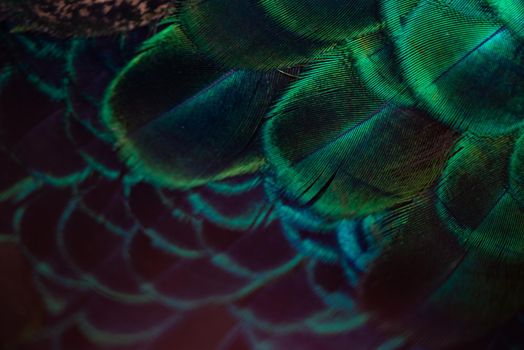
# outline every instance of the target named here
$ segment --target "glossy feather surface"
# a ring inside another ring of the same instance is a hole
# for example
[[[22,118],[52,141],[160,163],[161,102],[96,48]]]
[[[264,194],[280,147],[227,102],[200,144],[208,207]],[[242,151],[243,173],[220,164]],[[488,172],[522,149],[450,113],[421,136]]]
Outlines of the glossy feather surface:
[[[433,349],[519,349],[524,347],[524,149],[523,119],[524,113],[524,2],[517,0],[182,0],[178,1],[120,0],[0,0],[0,347],[8,349],[228,350]]]

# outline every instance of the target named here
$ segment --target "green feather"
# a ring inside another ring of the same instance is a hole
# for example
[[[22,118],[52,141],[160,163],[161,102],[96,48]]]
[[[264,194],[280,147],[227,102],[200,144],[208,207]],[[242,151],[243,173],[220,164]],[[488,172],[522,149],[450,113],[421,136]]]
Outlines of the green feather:
[[[520,49],[521,45],[507,30],[498,23],[492,21],[488,15],[483,18],[466,15],[461,11],[437,2],[424,2],[409,14],[404,29],[398,39],[400,59],[406,79],[426,107],[434,114],[435,118],[452,127],[486,135],[492,135],[510,132],[521,126],[524,109],[524,88],[520,82],[523,76],[521,67],[524,57]],[[440,19],[434,21],[435,15]]]
[[[224,71],[198,52],[177,27],[173,26],[161,33],[147,45],[145,51],[137,56],[120,74],[107,93],[104,118],[106,122],[114,132],[122,149],[121,154],[133,166],[140,169],[143,176],[153,181],[170,187],[187,188],[230,177],[252,172],[259,169],[264,163],[257,137],[257,132],[264,116],[273,100],[285,83],[291,79],[288,75],[278,72],[267,73],[243,71]],[[177,67],[166,72],[165,66]]]
[[[180,18],[183,29],[202,51],[229,67],[256,69],[287,68],[310,61],[321,52],[334,44],[304,37],[285,28],[275,19],[271,16],[257,0],[209,0],[205,1],[195,0],[188,0],[184,4]]]
[[[321,1],[311,0],[298,0],[293,2],[285,0],[259,0],[264,9],[285,28],[301,37],[306,37],[324,41],[343,41],[360,35],[380,25],[379,12],[379,2],[374,0],[370,1],[366,0],[348,1],[344,0],[325,0]]]
[[[352,217],[378,212],[404,201],[428,186],[437,178],[446,156],[446,152],[455,139],[454,133],[428,117],[424,112],[398,103],[408,98],[398,98],[399,92],[389,88],[378,94],[368,88],[368,82],[363,81],[353,59],[345,53],[331,55],[316,64],[283,96],[271,113],[271,117],[264,132],[265,147],[268,159],[275,174],[288,196],[305,206],[310,206],[322,214],[337,217]],[[431,144],[426,143],[428,139],[434,140]],[[372,69],[369,74],[378,74]]]

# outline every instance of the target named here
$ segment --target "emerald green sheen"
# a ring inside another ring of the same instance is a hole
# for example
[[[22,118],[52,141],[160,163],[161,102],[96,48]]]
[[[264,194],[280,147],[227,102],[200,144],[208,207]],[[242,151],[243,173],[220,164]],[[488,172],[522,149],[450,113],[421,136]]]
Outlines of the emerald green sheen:
[[[356,344],[384,350],[389,348],[460,349],[483,345],[494,334],[510,347],[516,334],[498,336],[509,320],[524,308],[524,21],[524,0],[172,0],[175,10],[148,31],[132,29],[120,38],[86,39],[92,29],[62,32],[5,14],[29,3],[49,20],[70,23],[66,17],[46,17],[53,0],[0,0],[0,20],[6,20],[1,38],[0,93],[8,103],[27,83],[41,91],[34,102],[43,103],[42,111],[18,120],[0,120],[1,129],[21,140],[0,150],[10,172],[0,193],[0,205],[6,209],[6,232],[0,232],[0,240],[18,242],[35,268],[36,288],[45,298],[64,287],[92,288],[109,298],[93,306],[132,306],[157,315],[156,300],[180,311],[143,332],[114,332],[116,323],[106,324],[88,312],[76,322],[82,339],[94,346],[153,347],[181,337],[162,334],[187,328],[214,314],[225,317],[224,329],[215,332],[222,348],[249,346],[275,348],[311,341],[312,347],[325,349],[355,338]],[[121,243],[136,288],[110,280],[82,246],[92,240],[102,262],[115,263],[113,245]],[[30,239],[48,202],[51,216],[43,222],[43,237],[57,235],[58,251],[74,269],[61,271],[47,256],[50,247]],[[20,150],[44,131],[48,141],[69,147],[63,174],[54,159],[30,148],[26,158]],[[151,35],[120,72],[115,72],[138,42]],[[95,112],[100,105],[100,91],[114,73],[101,105],[102,126]],[[92,19],[94,27],[108,25],[107,18],[72,12]],[[126,5],[106,8],[144,10],[135,0],[124,1]],[[48,120],[66,129],[64,137],[56,138]],[[16,98],[3,111],[16,116]],[[80,35],[69,42],[49,36]],[[62,308],[60,298],[51,301],[51,311]],[[49,32],[45,36],[23,33],[30,30]],[[250,323],[246,333],[233,323]],[[92,230],[93,239],[80,233]]]
[[[439,18],[435,15],[440,11],[449,12],[450,10],[469,17],[478,21],[486,21],[497,22],[496,15],[489,6],[488,0],[397,0],[382,0],[381,13],[387,28],[391,36],[395,38],[401,35],[406,28],[406,23],[414,10],[418,7],[430,5],[438,8],[438,11],[428,18],[428,20]]]
[[[422,0],[382,0],[382,15],[384,22],[389,34],[392,38],[396,40],[402,33],[404,29],[406,19],[409,15],[418,5]]]
[[[454,226],[463,227],[473,230],[480,225],[486,216],[492,209],[505,190],[506,181],[507,157],[511,148],[511,138],[502,137],[494,140],[490,138],[479,138],[472,136],[465,136],[457,144],[452,152],[453,156],[449,160],[441,176],[437,191],[441,209],[440,214],[445,223],[457,222]]]
[[[469,339],[476,338],[504,323],[524,303],[521,298],[524,288],[521,254],[522,244],[519,226],[511,227],[515,206],[511,198],[505,195],[494,215],[484,223],[484,237],[466,245],[448,229],[447,224],[436,211],[434,194],[430,192],[422,195],[407,206],[393,211],[379,234],[389,238],[380,255],[365,273],[360,292],[361,307],[392,331],[402,331],[408,328],[421,339],[420,343],[432,348],[439,348]],[[491,237],[500,229],[504,230],[504,234],[509,234],[508,240],[504,241],[504,235],[499,235],[500,241],[496,241]],[[486,251],[485,241],[493,244],[493,251]],[[427,327],[436,324],[440,327]],[[472,326],[463,327],[464,323]]]
[[[200,53],[177,26],[173,25],[156,35],[144,44],[143,48],[139,53],[118,75],[111,84],[106,94],[105,108],[108,109],[104,115],[106,122],[110,126],[116,123],[116,130],[126,134],[131,133],[140,128],[159,115],[164,113],[172,108],[174,101],[183,101],[207,86],[224,74],[225,70]],[[176,69],[166,69],[166,67],[176,67]]]
[[[114,133],[121,148],[122,157],[142,176],[154,182],[171,187],[188,188],[224,178],[252,172],[260,168],[264,162],[256,135],[263,117],[274,99],[290,77],[278,72],[269,73],[241,71],[224,71],[199,53],[176,26],[162,33],[146,46],[145,51],[139,55],[121,72],[108,91],[105,103],[104,119]],[[165,66],[178,67],[166,71]]]
[[[491,257],[513,262],[524,262],[524,215],[521,211],[518,203],[508,190],[508,179],[509,159],[513,146],[513,138],[509,136],[494,138],[488,138],[466,137],[457,144],[455,154],[450,160],[442,175],[441,181],[437,189],[438,195],[437,208],[442,221],[457,236],[461,243],[471,250]]]
[[[352,217],[378,212],[408,199],[422,189],[428,186],[437,178],[444,159],[444,154],[454,140],[453,133],[418,110],[406,108],[396,104],[393,97],[388,101],[369,90],[360,77],[351,59],[341,53],[322,61],[290,88],[271,113],[271,117],[264,131],[266,154],[275,174],[289,196],[303,205],[311,207],[322,214],[334,217]],[[427,138],[433,139],[433,143],[427,144]]]
[[[470,17],[455,9],[429,2],[421,5],[411,12],[398,42],[401,64],[406,78],[419,98],[423,101],[436,118],[448,125],[461,130],[469,130],[478,134],[491,135],[512,132],[521,125],[524,111],[524,87],[520,83],[524,77],[524,73],[521,68],[523,57],[521,43],[514,38],[509,31],[488,19],[480,19],[474,16]],[[439,17],[438,21],[434,20],[435,16]]]
[[[393,42],[383,29],[377,31],[363,35],[347,44],[355,60],[355,65],[358,70],[362,80],[366,85],[368,89],[385,100],[389,100],[393,98],[400,104],[413,107],[416,103],[410,87],[404,80],[400,69]]]
[[[184,3],[180,17],[180,22],[184,30],[195,44],[204,52],[226,66],[238,68],[258,69],[287,68],[310,61],[316,56],[331,45],[321,41],[303,37],[286,29],[266,12],[257,0],[231,0],[227,1],[215,0],[202,1],[198,0],[189,0]]]
[[[359,0],[355,1],[339,0],[298,0],[294,1],[282,0],[259,0],[266,11],[285,28],[301,37],[305,37],[312,38],[324,41],[337,41],[350,39],[378,25],[380,21],[379,15],[379,1],[375,0]]]
[[[495,9],[497,13],[501,18],[509,27],[513,31],[522,38],[524,38],[524,1],[520,0],[487,0]]]

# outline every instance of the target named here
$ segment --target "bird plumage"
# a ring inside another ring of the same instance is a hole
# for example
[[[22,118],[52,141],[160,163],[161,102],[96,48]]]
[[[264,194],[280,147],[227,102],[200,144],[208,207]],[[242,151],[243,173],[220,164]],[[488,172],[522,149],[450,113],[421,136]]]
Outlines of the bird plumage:
[[[524,93],[521,88],[523,35],[521,1],[479,0],[284,1],[280,0],[86,1],[0,0],[1,33],[0,82],[0,254],[0,279],[13,287],[1,291],[2,325],[0,340],[9,349],[46,349],[395,349],[516,348],[524,346],[520,316],[524,303],[523,146],[522,121]]]

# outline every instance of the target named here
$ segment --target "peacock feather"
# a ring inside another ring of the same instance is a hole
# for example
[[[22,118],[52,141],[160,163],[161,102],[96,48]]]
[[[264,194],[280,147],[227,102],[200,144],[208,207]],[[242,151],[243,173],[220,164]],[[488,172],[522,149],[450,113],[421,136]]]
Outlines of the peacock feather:
[[[524,348],[524,55],[524,0],[0,0],[0,348],[28,350],[339,350],[520,349]]]

